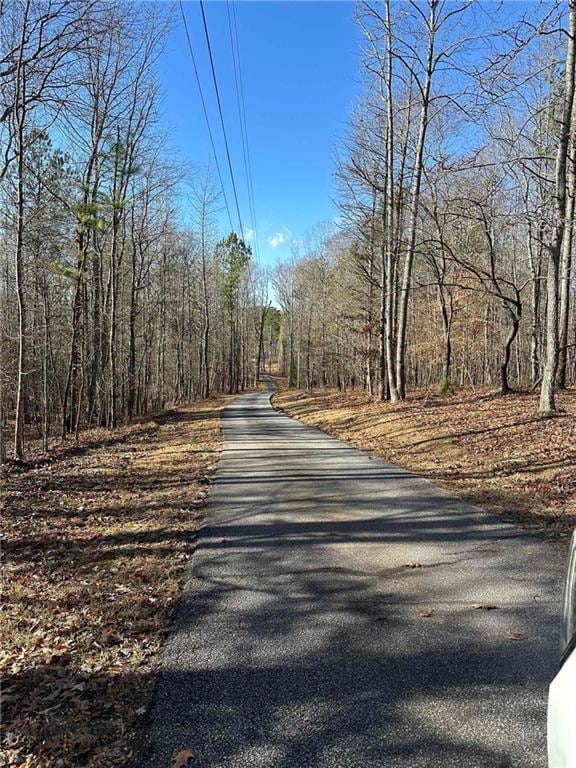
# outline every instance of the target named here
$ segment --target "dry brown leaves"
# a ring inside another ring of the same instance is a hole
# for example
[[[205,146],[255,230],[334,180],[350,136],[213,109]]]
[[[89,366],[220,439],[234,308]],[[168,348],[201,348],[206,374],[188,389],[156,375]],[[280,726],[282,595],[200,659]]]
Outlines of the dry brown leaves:
[[[109,433],[98,431],[85,435],[79,448],[59,449],[55,457],[24,470],[14,467],[4,482],[2,644],[1,665],[4,684],[4,764],[38,768],[77,766],[109,768],[123,765],[130,756],[130,734],[145,710],[146,697],[158,653],[185,578],[211,477],[218,462],[221,444],[219,413],[224,397],[169,413],[160,418]]]
[[[467,500],[489,509],[512,514],[526,525],[544,530],[554,536],[564,537],[569,534],[576,523],[576,389],[563,392],[557,397],[561,413],[557,418],[539,419],[537,395],[524,393],[501,396],[480,387],[475,390],[463,390],[453,397],[444,397],[426,389],[411,393],[407,401],[395,404],[377,402],[361,392],[341,393],[335,390],[309,392],[282,389],[274,398],[275,404],[291,415],[420,474],[453,491]]]

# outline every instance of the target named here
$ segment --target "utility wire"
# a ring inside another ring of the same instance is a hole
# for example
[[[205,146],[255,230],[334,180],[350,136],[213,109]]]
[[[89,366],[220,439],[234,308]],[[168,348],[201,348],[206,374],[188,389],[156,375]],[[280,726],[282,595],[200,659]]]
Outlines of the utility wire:
[[[212,74],[216,95],[220,119],[225,145],[228,164],[232,185],[242,240],[244,240],[244,233],[240,211],[236,186],[227,136],[225,126],[219,90],[217,81],[215,68],[210,39],[208,29],[203,0],[200,0],[200,5],[207,46],[208,48]]]
[[[241,63],[236,13],[234,0],[227,0],[228,23],[234,68],[238,113],[241,130],[244,163],[252,228],[254,233],[254,246],[257,258],[259,261],[259,244],[257,230],[250,153],[243,86]]]
[[[241,132],[244,166],[252,228],[254,233],[254,245],[257,257],[259,259],[258,248],[258,243],[253,191],[246,118],[241,75],[240,53],[234,3],[232,3],[232,16],[230,0],[227,0],[227,9],[229,33],[234,69],[234,74],[238,115]]]
[[[225,189],[222,176],[210,123],[197,66],[194,54],[183,6],[182,0],[179,0],[179,5],[183,21],[190,54],[198,88],[202,105],[207,128],[214,157],[215,163],[229,222],[231,231],[234,229],[230,210],[226,196]]]

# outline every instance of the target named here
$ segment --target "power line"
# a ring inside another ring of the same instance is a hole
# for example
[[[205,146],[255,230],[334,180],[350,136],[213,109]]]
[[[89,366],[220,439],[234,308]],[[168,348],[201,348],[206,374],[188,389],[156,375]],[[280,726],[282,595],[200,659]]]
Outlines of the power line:
[[[202,105],[207,128],[213,153],[219,180],[231,230],[234,230],[230,210],[226,196],[225,189],[219,163],[209,118],[203,93],[200,79],[191,41],[187,23],[183,7],[182,0],[179,0],[179,5],[183,21],[190,54]]]
[[[259,247],[256,220],[250,153],[243,86],[241,62],[236,14],[235,4],[234,0],[227,0],[228,23],[234,68],[238,113],[241,130],[244,163],[252,228],[254,232],[254,244],[257,258],[259,261]],[[230,9],[232,5],[232,14]]]
[[[207,46],[208,48],[212,74],[216,95],[220,119],[225,145],[228,164],[232,185],[238,218],[242,239],[244,240],[244,233],[240,211],[236,186],[232,165],[227,135],[226,132],[220,96],[209,34],[208,29],[203,0],[200,0],[200,5]]]
[[[249,188],[248,171],[245,136],[244,127],[241,110],[240,101],[238,77],[238,73],[236,61],[236,55],[232,30],[229,0],[227,0],[227,7],[228,25],[230,40],[233,65],[236,96],[241,137],[245,175],[247,179],[249,207],[251,208],[250,203]]]

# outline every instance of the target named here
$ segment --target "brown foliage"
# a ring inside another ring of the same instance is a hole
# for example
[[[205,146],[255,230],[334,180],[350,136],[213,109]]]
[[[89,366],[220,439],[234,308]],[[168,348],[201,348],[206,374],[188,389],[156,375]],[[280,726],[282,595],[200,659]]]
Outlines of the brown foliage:
[[[576,391],[569,390],[559,395],[560,415],[552,420],[537,417],[537,395],[529,394],[496,395],[483,388],[464,390],[453,397],[443,397],[430,390],[419,390],[407,401],[395,404],[376,401],[361,392],[341,392],[330,390],[309,392],[285,390],[276,395],[274,402],[289,414],[353,444],[419,473],[441,486],[448,488],[467,500],[493,510],[513,513],[527,525],[541,527],[552,534],[566,535],[576,523]]]
[[[2,656],[5,700],[3,716],[5,764],[37,768],[52,766],[121,766],[129,756],[129,737],[144,709],[157,654],[187,573],[211,477],[218,461],[221,444],[219,413],[224,397],[169,412],[159,418],[110,433],[102,431],[84,434],[79,449],[64,450],[55,458],[27,469],[12,466],[5,482]]]

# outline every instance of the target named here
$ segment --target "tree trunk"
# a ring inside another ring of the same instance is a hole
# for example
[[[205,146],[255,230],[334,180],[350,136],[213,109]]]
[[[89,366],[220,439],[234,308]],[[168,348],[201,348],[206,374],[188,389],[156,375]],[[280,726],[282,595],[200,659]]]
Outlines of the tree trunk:
[[[26,338],[27,333],[26,320],[26,308],[23,281],[23,250],[24,228],[24,123],[25,116],[24,98],[19,92],[16,97],[22,99],[22,103],[17,111],[18,116],[17,135],[17,212],[15,258],[15,272],[18,314],[18,355],[15,420],[14,433],[14,456],[18,459],[23,458],[24,446],[24,425]],[[19,74],[19,79],[24,80],[24,74],[22,69]],[[19,90],[24,90],[25,85],[21,82]]]
[[[452,310],[448,310],[443,292],[441,287],[438,288],[444,339],[444,350],[443,377],[445,381],[449,381],[451,377],[452,357],[452,340],[451,336],[452,316]]]
[[[259,381],[264,339],[264,327],[266,318],[270,305],[262,307],[259,328],[257,347],[256,376],[256,384]]]
[[[557,379],[558,388],[566,389],[568,333],[570,307],[570,294],[572,263],[572,251],[574,243],[574,225],[576,186],[576,138],[574,134],[576,130],[576,93],[573,98],[571,118],[571,138],[569,142],[566,193],[566,228],[564,232],[562,246],[560,285],[559,338],[559,355]]]
[[[531,318],[530,341],[530,368],[531,384],[535,385],[538,381],[540,377],[540,338],[541,332],[540,315],[541,293],[541,267],[542,269],[541,238],[538,247],[538,253],[534,254],[531,231],[529,234],[529,246],[531,277],[532,278],[531,289]]]
[[[202,396],[207,399],[210,395],[210,381],[209,358],[210,324],[209,299],[206,258],[204,236],[204,231],[202,234],[202,281],[203,303],[202,353],[202,367],[203,375]]]
[[[429,0],[429,8],[428,31],[429,36],[425,80],[423,90],[417,143],[416,148],[413,183],[412,185],[408,227],[408,243],[399,298],[398,329],[396,344],[396,382],[399,399],[404,399],[406,395],[406,385],[405,362],[409,296],[416,241],[417,220],[419,208],[424,149],[428,124],[428,116],[430,93],[434,64],[434,51],[436,28],[436,10],[439,0]]]
[[[43,450],[46,454],[48,450],[49,426],[49,407],[48,400],[49,396],[48,381],[49,339],[49,319],[48,296],[48,289],[46,285],[43,285],[43,329],[44,333],[43,344],[42,367],[42,399],[43,403],[42,426],[42,440]]]
[[[566,193],[568,156],[575,86],[576,20],[576,0],[569,0],[569,29],[567,47],[564,102],[561,121],[556,163],[554,206],[555,221],[552,239],[548,247],[546,342],[546,356],[542,381],[539,410],[544,416],[556,413],[555,386],[559,355],[559,281],[563,239],[570,230],[572,223],[569,218]]]
[[[24,59],[24,51],[27,22],[30,5],[27,1],[24,13],[17,63],[14,114],[15,126],[15,150],[17,157],[17,174],[16,181],[17,189],[16,212],[16,238],[14,260],[18,315],[18,351],[14,437],[13,449],[15,458],[19,459],[23,458],[24,446],[25,398],[25,377],[27,330],[23,267],[24,217],[25,210],[24,201],[24,138],[27,100],[26,95],[27,80]]]
[[[394,360],[394,346],[396,342],[394,302],[393,298],[395,291],[395,229],[394,162],[394,122],[393,81],[393,42],[390,0],[386,0],[386,32],[387,48],[385,82],[386,93],[386,167],[384,228],[385,238],[385,250],[382,254],[382,301],[381,312],[384,319],[385,347],[386,347],[385,366],[387,373],[387,380],[388,394],[386,391],[386,384],[381,383],[380,398],[385,400],[387,393],[392,402],[396,402],[399,398]]]
[[[520,321],[520,315],[510,312],[511,316],[512,324],[506,339],[503,358],[500,367],[500,393],[503,395],[509,394],[511,391],[509,384],[508,372],[512,345],[518,333]]]

